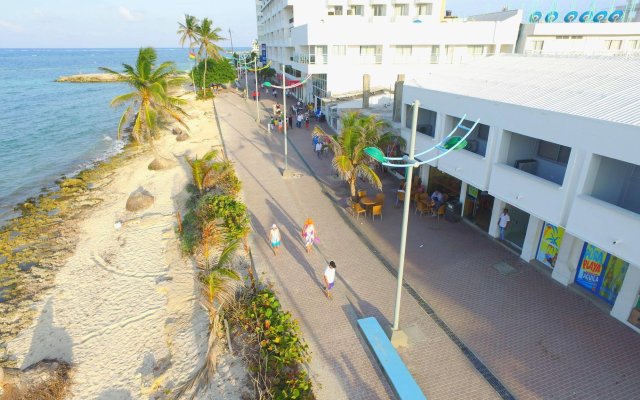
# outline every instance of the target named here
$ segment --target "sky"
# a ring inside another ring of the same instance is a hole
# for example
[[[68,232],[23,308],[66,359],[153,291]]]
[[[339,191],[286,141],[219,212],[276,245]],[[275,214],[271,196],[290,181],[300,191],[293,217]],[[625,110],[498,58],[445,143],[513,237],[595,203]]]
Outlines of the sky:
[[[2,0],[0,19],[0,48],[135,48],[144,46],[165,47],[178,47],[177,23],[184,20],[185,13],[201,18],[209,17],[215,26],[220,27],[228,40],[230,28],[234,47],[248,47],[256,36],[255,0]],[[526,17],[532,10],[549,11],[556,8],[561,11],[576,10],[588,10],[592,4],[598,9],[608,9],[615,4],[622,4],[626,0],[447,0],[446,8],[463,17],[476,14],[497,11],[507,5],[510,9],[524,8]],[[220,43],[224,47],[231,47],[231,42],[227,40]]]

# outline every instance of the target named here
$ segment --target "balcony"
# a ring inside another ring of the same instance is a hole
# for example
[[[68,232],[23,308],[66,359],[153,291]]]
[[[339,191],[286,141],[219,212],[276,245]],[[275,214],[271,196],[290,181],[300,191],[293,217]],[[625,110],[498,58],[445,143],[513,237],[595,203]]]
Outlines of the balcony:
[[[570,148],[558,144],[537,139],[505,130],[503,142],[508,146],[506,164],[531,174],[560,186],[562,187],[571,151]]]
[[[557,225],[562,224],[563,210],[567,195],[566,191],[560,186],[547,180],[505,164],[495,164],[491,171],[489,189],[492,194],[525,211],[535,215],[550,223]]]
[[[629,262],[634,263],[640,262],[640,248],[638,240],[638,232],[640,232],[640,214],[632,212],[584,194],[576,197],[573,203],[566,226],[567,230],[588,242]]]

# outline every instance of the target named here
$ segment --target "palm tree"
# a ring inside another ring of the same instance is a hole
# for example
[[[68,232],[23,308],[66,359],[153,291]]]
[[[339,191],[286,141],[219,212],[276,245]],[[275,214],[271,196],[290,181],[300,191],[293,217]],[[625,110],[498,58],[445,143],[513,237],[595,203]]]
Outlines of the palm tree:
[[[182,48],[188,39],[189,45],[189,52],[191,53],[198,42],[196,31],[198,27],[198,21],[196,17],[186,14],[185,15],[185,24],[178,22],[179,28],[177,34],[181,35],[179,41]],[[193,77],[193,72],[192,70],[191,75],[194,91],[195,93],[196,89],[195,83]],[[197,54],[194,62],[194,66],[198,64]]]
[[[193,159],[185,158],[191,168],[193,180],[200,193],[202,194],[207,186],[205,181],[206,177],[210,174],[214,167],[211,161],[215,159],[218,154],[217,150],[213,150],[208,152],[200,159],[197,158]]]
[[[124,72],[120,73],[105,67],[99,67],[103,71],[116,75],[135,90],[131,92],[115,97],[111,102],[111,106],[118,106],[124,104],[128,104],[120,119],[118,127],[118,138],[120,138],[123,125],[128,122],[132,122],[132,129],[131,134],[135,142],[140,143],[147,141],[152,142],[159,130],[159,125],[163,120],[174,119],[189,130],[183,119],[187,115],[180,106],[187,103],[183,100],[169,95],[167,90],[171,86],[184,83],[184,78],[178,76],[174,63],[170,62],[165,62],[156,67],[157,54],[153,48],[140,48],[135,66],[123,64]]]
[[[221,52],[225,51],[215,43],[225,39],[218,34],[221,32],[221,28],[212,26],[212,22],[209,18],[204,18],[201,24],[197,26],[195,32],[197,40],[199,44],[198,55],[201,60],[204,56],[204,70],[202,88],[204,89],[207,70],[207,61],[209,57],[217,60],[222,58]]]
[[[375,171],[369,163],[369,159],[363,150],[370,146],[383,147],[394,141],[399,143],[404,148],[404,141],[391,133],[385,131],[388,127],[387,123],[373,115],[365,116],[357,112],[348,112],[342,118],[343,128],[341,134],[337,137],[329,135],[318,126],[313,130],[313,135],[319,135],[328,139],[334,155],[332,162],[333,167],[341,178],[349,184],[351,196],[356,196],[356,184],[358,176],[363,178],[379,189],[383,188],[382,183]]]

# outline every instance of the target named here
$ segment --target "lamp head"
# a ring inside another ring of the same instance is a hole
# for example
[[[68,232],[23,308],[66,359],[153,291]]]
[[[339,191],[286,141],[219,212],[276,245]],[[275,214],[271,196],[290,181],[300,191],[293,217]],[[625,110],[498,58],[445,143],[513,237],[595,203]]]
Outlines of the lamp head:
[[[364,149],[365,153],[377,161],[381,163],[384,163],[388,161],[386,156],[384,154],[379,148],[375,147],[368,147]]]
[[[458,150],[466,148],[467,144],[467,141],[462,139],[462,137],[454,136],[448,139],[443,145],[444,149],[449,149]]]
[[[262,84],[266,87],[270,87],[273,85],[268,81],[266,81]]]

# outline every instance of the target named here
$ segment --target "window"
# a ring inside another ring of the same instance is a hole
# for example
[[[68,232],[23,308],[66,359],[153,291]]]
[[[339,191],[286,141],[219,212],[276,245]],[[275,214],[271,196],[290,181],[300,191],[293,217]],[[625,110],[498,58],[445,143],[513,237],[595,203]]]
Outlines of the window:
[[[621,50],[622,40],[606,40],[605,42],[605,46],[607,50]]]
[[[533,50],[536,51],[542,51],[544,46],[544,41],[540,40],[534,40],[533,43]]]
[[[432,4],[430,3],[425,3],[423,4],[416,4],[417,15],[421,16],[432,15]]]
[[[386,6],[382,4],[375,4],[371,6],[373,16],[385,16],[386,14]]]
[[[633,40],[629,42],[629,47],[628,45],[629,50],[640,50],[640,40]]]
[[[569,147],[541,140],[540,139],[538,149],[538,156],[549,160],[558,162],[565,165],[568,163],[569,158],[571,150]]]
[[[408,5],[406,4],[395,4],[394,7],[394,16],[408,16]]]
[[[334,6],[334,15],[343,15],[343,6]]]
[[[363,13],[364,7],[361,5],[351,5],[347,11],[347,15],[356,15],[360,16],[364,15],[364,11]]]
[[[346,46],[344,45],[335,45],[333,46],[332,47],[332,54],[335,56],[346,56]]]
[[[366,64],[380,64],[382,60],[381,50],[381,46],[360,46],[360,54],[362,61]]]
[[[402,57],[407,57],[412,55],[412,46],[408,45],[409,46],[396,46],[396,55]]]
[[[478,55],[482,55],[484,50],[484,46],[480,45],[471,45],[473,46],[469,46],[470,53],[475,56]]]

